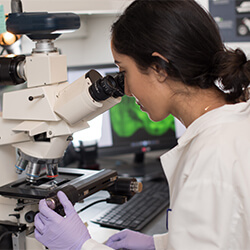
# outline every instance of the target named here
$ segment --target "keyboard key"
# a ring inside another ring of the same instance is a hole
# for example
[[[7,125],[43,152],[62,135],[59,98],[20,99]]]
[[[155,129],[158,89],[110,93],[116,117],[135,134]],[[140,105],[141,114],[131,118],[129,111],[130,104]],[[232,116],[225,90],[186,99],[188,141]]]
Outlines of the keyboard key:
[[[168,187],[167,183],[163,181],[159,182],[151,182],[153,181],[144,183],[144,188],[142,192],[138,194],[131,198],[128,202],[121,205],[117,205],[113,207],[108,211],[106,211],[92,220],[97,223],[103,226],[115,228],[120,229],[128,228],[133,230],[137,230],[139,231],[154,218],[163,210],[169,206],[169,200]]]

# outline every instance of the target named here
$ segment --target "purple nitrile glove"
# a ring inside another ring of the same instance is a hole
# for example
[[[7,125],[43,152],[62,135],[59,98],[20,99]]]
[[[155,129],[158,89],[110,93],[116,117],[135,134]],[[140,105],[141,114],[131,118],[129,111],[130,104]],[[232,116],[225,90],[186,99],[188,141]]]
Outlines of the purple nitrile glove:
[[[60,201],[63,206],[66,216],[64,218],[48,207],[46,202],[44,199],[40,201],[39,206],[40,211],[35,217],[35,238],[48,248],[52,250],[71,250],[80,250],[84,242],[91,238],[87,229],[75,210],[72,204],[68,199],[66,195],[62,191],[58,191],[57,195]]]
[[[155,248],[153,236],[149,236],[138,232],[126,229],[122,231],[111,236],[106,243],[106,245],[114,249],[118,249],[122,248],[134,250],[155,250]]]

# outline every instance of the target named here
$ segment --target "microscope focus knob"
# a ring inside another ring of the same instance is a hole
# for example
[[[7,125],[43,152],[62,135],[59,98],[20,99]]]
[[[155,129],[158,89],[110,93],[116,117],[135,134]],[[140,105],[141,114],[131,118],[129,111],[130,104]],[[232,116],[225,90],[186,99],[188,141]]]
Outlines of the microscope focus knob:
[[[32,211],[27,212],[25,215],[25,219],[27,223],[33,223],[34,221],[35,215],[39,212],[35,212],[31,210]]]

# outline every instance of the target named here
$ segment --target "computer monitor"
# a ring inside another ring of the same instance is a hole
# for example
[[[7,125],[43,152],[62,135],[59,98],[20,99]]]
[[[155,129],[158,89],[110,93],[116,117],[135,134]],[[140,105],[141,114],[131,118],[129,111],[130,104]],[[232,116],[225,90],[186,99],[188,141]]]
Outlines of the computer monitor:
[[[98,151],[98,160],[103,162],[109,167],[117,169],[118,173],[136,176],[157,174],[162,171],[160,166],[159,157],[146,157],[152,152],[162,150],[167,151],[172,148],[177,144],[177,139],[180,135],[182,128],[177,120],[171,115],[162,121],[156,122],[151,121],[146,113],[142,112],[133,97],[123,96],[121,102],[108,111],[89,122],[90,128],[74,133],[73,138],[73,143],[74,147],[78,147],[82,145],[88,146],[96,143]],[[114,75],[118,72],[118,68],[114,65],[101,65],[103,66],[81,67],[68,67],[68,80],[70,83],[86,73],[89,69],[94,68],[103,76],[110,74]],[[109,161],[102,161],[104,159],[109,159]]]
[[[99,149],[100,155],[123,154],[132,153],[139,156],[135,158],[138,162],[143,160],[142,156],[147,152],[155,150],[159,150],[163,149],[168,150],[176,145],[175,121],[173,116],[171,115],[162,121],[156,122],[151,121],[146,113],[141,111],[139,106],[136,103],[134,97],[123,96],[121,102],[109,110],[109,112],[105,113],[103,117],[102,134],[99,145]]]

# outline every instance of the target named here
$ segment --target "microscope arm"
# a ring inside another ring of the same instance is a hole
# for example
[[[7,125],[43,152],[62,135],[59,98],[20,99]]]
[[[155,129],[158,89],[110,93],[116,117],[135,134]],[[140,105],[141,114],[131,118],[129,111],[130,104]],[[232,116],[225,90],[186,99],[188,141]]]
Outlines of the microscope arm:
[[[3,105],[3,122],[8,125],[8,129],[10,133],[15,135],[16,140],[6,139],[2,145],[6,144],[10,144],[19,150],[19,158],[16,166],[18,174],[26,169],[29,181],[35,180],[39,175],[41,166],[46,166],[48,176],[53,177],[57,176],[57,166],[63,156],[66,149],[69,143],[72,139],[72,134],[77,131],[84,129],[88,127],[88,121],[109,109],[120,101],[121,97],[114,98],[110,96],[104,100],[98,101],[94,100],[90,93],[89,88],[93,85],[94,81],[90,75],[80,77],[78,80],[70,84],[66,82],[41,86],[32,87],[25,89],[9,92],[4,94]],[[29,63],[39,62],[39,60],[26,60],[26,67],[30,68]],[[18,105],[13,105],[13,100],[17,101]]]

